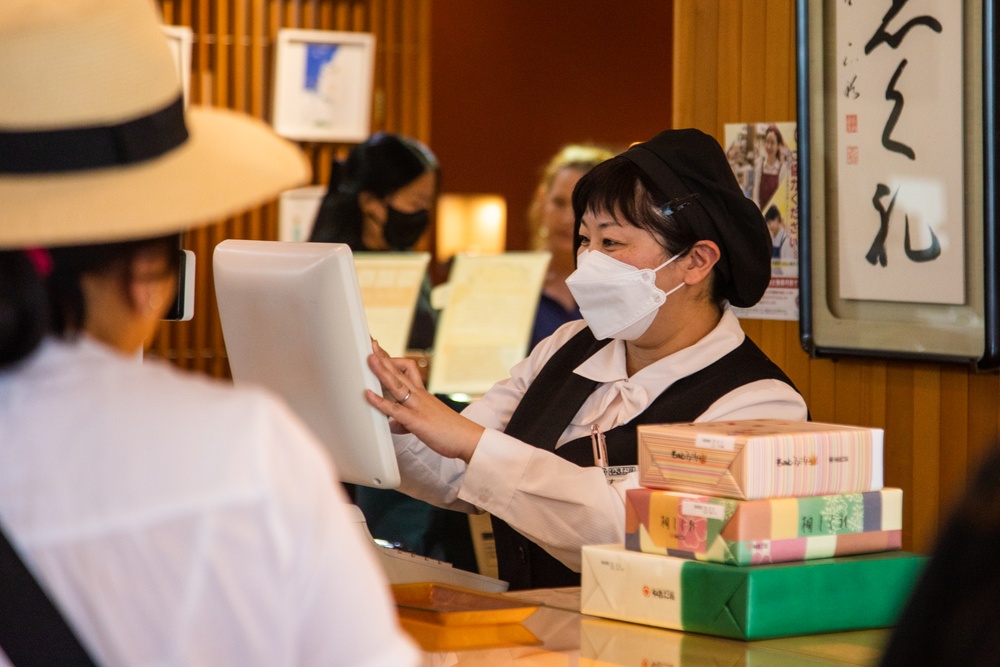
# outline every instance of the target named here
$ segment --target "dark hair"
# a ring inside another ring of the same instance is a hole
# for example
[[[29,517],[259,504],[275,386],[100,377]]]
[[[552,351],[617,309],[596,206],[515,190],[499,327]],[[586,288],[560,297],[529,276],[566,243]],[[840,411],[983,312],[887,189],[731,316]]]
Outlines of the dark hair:
[[[45,335],[50,333],[63,338],[71,338],[81,330],[86,320],[86,306],[79,280],[83,274],[120,271],[124,290],[129,278],[130,260],[140,252],[163,252],[170,263],[170,270],[176,272],[178,265],[179,234],[116,243],[55,247],[47,251],[51,259],[51,272],[44,277],[25,251],[19,250],[0,251],[0,370],[28,357],[38,346]]]
[[[428,171],[439,169],[437,159],[429,149],[419,142],[399,135],[384,133],[376,133],[366,141],[354,147],[344,162],[334,159],[327,191],[320,206],[309,240],[314,241],[346,243],[354,250],[364,250],[361,239],[363,218],[357,199],[360,192],[368,192],[378,198],[384,198],[406,186]]]
[[[779,210],[776,205],[772,204],[768,208],[764,215],[765,221],[769,222],[776,219],[779,220],[781,219],[781,215]]]
[[[929,560],[893,630],[880,664],[886,667],[917,665],[1000,665],[1000,634],[996,630],[995,608],[1000,592],[1000,571],[996,566],[997,547],[1000,543],[1000,446],[996,444],[979,466],[958,505],[952,510],[938,535]]]
[[[772,124],[766,128],[764,136],[766,137],[767,134],[772,132],[776,135],[776,139],[779,145],[783,146],[785,142],[784,141],[783,136],[779,128],[776,125]]]
[[[585,212],[608,213],[619,217],[628,224],[651,233],[660,243],[668,255],[685,254],[700,240],[693,227],[685,221],[682,208],[666,214],[671,198],[664,194],[652,179],[631,160],[620,155],[599,164],[582,176],[574,189],[572,199],[575,220],[574,227],[574,251],[578,251],[580,246],[579,228]],[[724,281],[713,267],[712,300],[720,305],[725,298],[722,292]]]
[[[28,356],[39,344],[48,329],[48,310],[44,285],[33,263],[22,250],[0,252],[0,370]]]

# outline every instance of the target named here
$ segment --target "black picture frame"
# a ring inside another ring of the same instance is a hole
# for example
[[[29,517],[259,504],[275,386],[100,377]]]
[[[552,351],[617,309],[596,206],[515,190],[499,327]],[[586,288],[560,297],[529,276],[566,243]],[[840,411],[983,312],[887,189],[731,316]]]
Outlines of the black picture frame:
[[[997,14],[994,0],[940,0],[944,2],[963,2],[963,71],[955,74],[963,77],[965,197],[965,303],[954,305],[845,300],[837,291],[837,259],[832,253],[838,221],[831,191],[836,174],[830,166],[830,144],[835,132],[824,119],[836,116],[829,112],[837,91],[829,32],[838,0],[796,0],[796,46],[799,182],[800,345],[814,358],[856,356],[966,364],[983,371],[1000,368],[998,245],[996,221],[998,207],[996,126]]]

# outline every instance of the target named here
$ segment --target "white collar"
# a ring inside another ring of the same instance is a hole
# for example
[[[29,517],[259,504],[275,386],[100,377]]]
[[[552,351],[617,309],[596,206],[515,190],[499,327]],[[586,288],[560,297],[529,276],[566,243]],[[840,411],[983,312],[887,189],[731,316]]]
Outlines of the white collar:
[[[642,369],[629,378],[626,369],[625,341],[614,339],[578,366],[574,371],[577,375],[602,383],[625,381],[642,385],[648,390],[655,390],[657,394],[678,379],[694,373],[737,348],[745,338],[745,334],[727,302],[720,320],[714,329],[696,343],[665,357]]]

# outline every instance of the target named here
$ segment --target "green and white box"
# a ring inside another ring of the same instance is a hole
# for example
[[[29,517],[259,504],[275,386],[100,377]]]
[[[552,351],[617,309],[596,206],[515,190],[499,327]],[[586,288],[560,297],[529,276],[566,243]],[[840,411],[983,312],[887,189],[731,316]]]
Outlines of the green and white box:
[[[620,544],[582,547],[581,611],[585,614],[679,630],[742,639],[754,639],[886,627],[893,625],[926,561],[927,557],[901,551],[796,562],[740,567],[630,551]]]

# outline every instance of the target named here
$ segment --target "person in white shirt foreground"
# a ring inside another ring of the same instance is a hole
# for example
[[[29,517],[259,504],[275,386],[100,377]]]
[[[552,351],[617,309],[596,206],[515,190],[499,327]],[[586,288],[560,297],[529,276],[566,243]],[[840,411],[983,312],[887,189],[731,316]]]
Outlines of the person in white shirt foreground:
[[[577,270],[566,279],[585,320],[564,324],[477,402],[458,416],[423,389],[416,366],[403,359],[391,359],[377,347],[368,361],[385,389],[385,398],[370,392],[367,400],[392,419],[397,456],[403,478],[402,491],[440,505],[472,512],[485,509],[493,516],[500,575],[514,589],[578,585],[581,545],[624,540],[624,491],[637,485],[635,471],[614,479],[594,463],[590,436],[594,425],[606,436],[610,469],[637,464],[636,424],[765,418],[808,419],[806,404],[785,375],[746,337],[729,304],[746,308],[757,302],[770,283],[771,239],[758,207],[742,194],[718,142],[697,130],[668,130],[597,166],[581,178],[572,193],[577,235]]]
[[[0,14],[0,262],[0,524],[94,662],[107,665],[415,665],[419,652],[399,626],[386,580],[350,512],[333,467],[314,437],[284,405],[262,391],[244,390],[136,358],[174,298],[180,231],[237,213],[309,178],[308,165],[298,150],[249,117],[223,110],[184,108],[173,61],[151,2],[133,0],[8,0]]]

